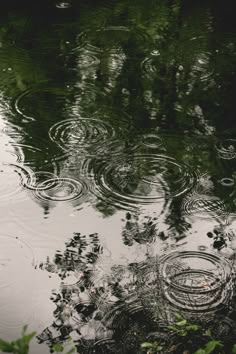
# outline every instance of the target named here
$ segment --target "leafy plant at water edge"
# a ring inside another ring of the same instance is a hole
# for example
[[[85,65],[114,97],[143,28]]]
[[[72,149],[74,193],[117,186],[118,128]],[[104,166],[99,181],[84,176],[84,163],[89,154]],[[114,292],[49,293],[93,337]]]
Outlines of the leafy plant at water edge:
[[[29,344],[32,339],[36,334],[36,332],[33,332],[28,334],[26,333],[27,329],[27,326],[25,325],[22,330],[21,337],[18,339],[14,341],[8,342],[1,339],[0,340],[0,348],[3,352],[17,354],[28,354],[29,348]]]
[[[22,330],[20,338],[14,341],[9,342],[2,339],[0,339],[0,350],[4,352],[4,353],[21,354],[28,354],[29,350],[29,344],[32,339],[36,334],[36,332],[33,332],[28,334],[26,333],[28,325],[25,325]],[[52,348],[53,353],[74,354],[72,353],[76,352],[76,347],[72,346],[71,339],[70,337],[64,346],[58,343],[54,344]]]
[[[189,321],[180,314],[176,314],[176,320],[173,324],[166,327],[168,331],[167,334],[167,340],[162,338],[156,339],[152,342],[145,342],[141,344],[141,348],[148,354],[178,353],[189,354],[209,354],[213,353],[222,354],[230,353],[232,354],[236,354],[236,344],[234,344],[230,351],[225,351],[225,345],[228,343],[223,343],[222,341],[215,338],[214,337],[210,328],[205,328],[199,324],[195,324],[189,323]],[[199,344],[200,347],[197,349],[193,349],[195,344]],[[173,337],[170,336],[172,333]]]

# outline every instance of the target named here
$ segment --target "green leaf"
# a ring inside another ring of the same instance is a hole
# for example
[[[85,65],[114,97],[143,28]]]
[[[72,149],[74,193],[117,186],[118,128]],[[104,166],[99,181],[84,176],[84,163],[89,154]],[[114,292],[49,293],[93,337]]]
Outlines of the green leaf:
[[[210,341],[206,344],[205,349],[206,354],[210,354],[211,353],[218,347],[223,347],[223,345],[221,341],[211,340],[213,341]]]
[[[207,336],[211,337],[212,336],[211,331],[210,329],[207,329],[203,335],[203,336]]]
[[[232,350],[231,354],[236,354],[236,344],[234,344]]]
[[[27,330],[28,326],[29,325],[24,325],[22,329],[22,333],[21,331],[22,336],[24,336]]]
[[[184,319],[180,321],[175,324],[176,326],[180,326],[181,327],[186,325],[187,324],[187,320],[185,319]]]
[[[180,321],[184,319],[186,319],[179,313],[177,313],[175,314],[176,320]]]
[[[145,342],[141,344],[141,348],[152,348],[154,346],[153,343],[147,342]]]
[[[64,349],[62,345],[58,343],[57,343],[55,344],[54,344],[52,348],[53,350],[53,352],[63,352]]]
[[[0,349],[4,352],[8,353],[12,353],[14,349],[14,344],[10,342],[7,342],[1,339],[0,340]]]
[[[193,353],[196,354],[206,354],[205,350],[201,348],[199,349],[195,352]]]
[[[186,325],[186,330],[191,331],[198,331],[200,328],[200,326],[196,325],[188,325],[187,327]]]

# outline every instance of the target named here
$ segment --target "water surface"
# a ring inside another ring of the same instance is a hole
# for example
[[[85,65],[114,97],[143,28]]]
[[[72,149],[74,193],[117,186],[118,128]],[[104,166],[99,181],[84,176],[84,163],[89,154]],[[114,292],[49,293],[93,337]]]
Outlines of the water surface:
[[[236,88],[236,38],[231,9],[208,2],[189,5],[184,1],[121,1],[79,2],[67,0],[37,4],[36,8],[10,5],[0,17],[0,204],[1,211],[0,256],[0,338],[15,339],[25,323],[39,334],[32,347],[32,354],[47,354],[54,343],[63,343],[71,335],[79,353],[138,353],[142,342],[163,322],[167,323],[175,312],[181,310],[193,316],[222,316],[229,321],[235,319],[234,286],[236,236],[236,141],[234,92]]]

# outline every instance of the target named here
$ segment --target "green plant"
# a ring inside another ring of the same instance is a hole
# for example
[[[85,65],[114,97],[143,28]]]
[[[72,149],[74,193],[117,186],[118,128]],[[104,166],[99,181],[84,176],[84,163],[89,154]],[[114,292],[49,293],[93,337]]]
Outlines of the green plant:
[[[180,314],[176,314],[176,320],[177,320],[173,325],[167,326],[168,329],[179,336],[184,337],[191,333],[192,332],[196,332],[201,330],[201,326],[194,324],[189,323],[189,321]]]
[[[71,343],[72,339],[73,338],[69,337],[64,346],[62,344],[58,343],[54,344],[52,347],[53,353],[58,353],[71,354],[75,352],[76,350],[75,346]]]
[[[26,333],[27,329],[27,325],[25,325],[22,330],[21,337],[18,339],[14,341],[8,342],[4,340],[0,339],[0,348],[3,352],[17,354],[28,354],[29,348],[29,344],[32,339],[36,334],[36,332],[28,333],[29,334]]]
[[[36,334],[36,332],[28,333],[26,333],[28,325],[25,325],[22,330],[20,338],[14,341],[9,342],[2,339],[0,339],[0,350],[4,352],[4,353],[21,354],[28,354],[29,350],[29,344],[32,339]],[[77,351],[75,347],[72,343],[72,338],[69,337],[67,341],[64,346],[58,343],[54,344],[52,348],[53,353],[56,353],[71,354]]]
[[[152,342],[145,342],[141,344],[141,348],[146,351],[146,354],[155,354],[174,353],[179,352],[189,354],[225,354],[227,353],[236,354],[236,344],[234,344],[231,350],[224,347],[227,345],[213,336],[211,328],[206,328],[199,324],[195,324],[188,322],[190,321],[180,314],[175,314],[176,320],[173,324],[166,326],[167,332],[167,336],[168,340],[156,339]],[[199,343],[199,348],[194,349],[194,343]]]

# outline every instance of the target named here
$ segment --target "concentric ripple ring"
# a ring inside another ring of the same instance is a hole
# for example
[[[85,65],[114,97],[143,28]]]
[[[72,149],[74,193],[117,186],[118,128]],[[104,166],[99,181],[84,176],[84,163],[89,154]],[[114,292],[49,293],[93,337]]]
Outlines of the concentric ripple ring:
[[[57,177],[59,178],[51,178],[46,180],[39,184],[36,190],[36,195],[39,199],[60,202],[78,200],[83,201],[86,195],[87,190],[87,186],[84,181],[80,181],[68,178]]]
[[[88,167],[91,176],[92,173],[95,182],[94,193],[101,197],[112,201],[116,206],[137,206],[137,204],[147,204],[159,202],[169,198],[176,197],[183,194],[192,188],[196,180],[196,176],[186,165],[180,164],[175,160],[166,155],[136,155],[123,158],[116,158],[109,162],[107,161],[91,160],[92,163]]]

